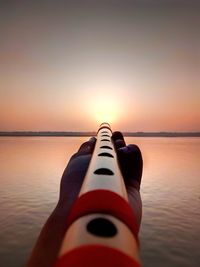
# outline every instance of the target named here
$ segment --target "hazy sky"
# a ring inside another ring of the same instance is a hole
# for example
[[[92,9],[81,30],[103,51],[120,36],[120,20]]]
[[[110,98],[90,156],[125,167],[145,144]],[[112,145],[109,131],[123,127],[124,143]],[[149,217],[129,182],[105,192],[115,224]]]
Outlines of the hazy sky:
[[[113,128],[125,131],[200,131],[200,5],[200,1],[186,0],[90,0],[56,1],[0,0],[0,130],[71,130],[76,131],[97,130],[99,123],[104,120],[109,120]]]

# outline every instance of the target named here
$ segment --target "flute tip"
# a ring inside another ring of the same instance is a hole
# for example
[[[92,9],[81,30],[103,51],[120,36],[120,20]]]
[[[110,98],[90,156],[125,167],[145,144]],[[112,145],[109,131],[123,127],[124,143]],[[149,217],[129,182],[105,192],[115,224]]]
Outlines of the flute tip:
[[[109,123],[105,122],[104,122],[100,124],[100,127],[107,126],[107,127],[111,127]]]

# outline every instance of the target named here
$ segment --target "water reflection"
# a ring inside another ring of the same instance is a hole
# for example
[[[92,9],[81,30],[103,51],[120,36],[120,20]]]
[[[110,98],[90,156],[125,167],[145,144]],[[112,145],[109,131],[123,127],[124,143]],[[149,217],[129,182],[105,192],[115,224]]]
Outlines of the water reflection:
[[[199,252],[200,248],[200,228],[199,224],[200,218],[200,182],[199,175],[200,139],[190,138],[149,138],[145,140],[135,140],[139,144],[143,152],[144,160],[144,171],[142,188],[143,210],[143,217],[141,233],[141,237],[142,257],[144,266],[164,266],[168,267],[175,266],[199,266],[200,262]]]

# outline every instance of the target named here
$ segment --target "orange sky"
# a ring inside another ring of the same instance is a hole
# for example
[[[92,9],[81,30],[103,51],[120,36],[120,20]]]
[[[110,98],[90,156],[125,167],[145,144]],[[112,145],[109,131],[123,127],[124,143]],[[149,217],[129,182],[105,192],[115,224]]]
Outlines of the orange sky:
[[[25,130],[80,131],[96,130],[101,122],[106,120],[111,123],[112,128],[124,131],[200,131],[200,80],[199,76],[200,64],[200,30],[199,5],[193,1],[164,1],[158,0],[146,1],[110,0],[97,2],[88,0],[84,1],[76,0],[63,3],[57,1],[48,5],[37,4],[32,1],[15,1],[1,5],[0,14],[1,35],[0,58],[0,131]]]

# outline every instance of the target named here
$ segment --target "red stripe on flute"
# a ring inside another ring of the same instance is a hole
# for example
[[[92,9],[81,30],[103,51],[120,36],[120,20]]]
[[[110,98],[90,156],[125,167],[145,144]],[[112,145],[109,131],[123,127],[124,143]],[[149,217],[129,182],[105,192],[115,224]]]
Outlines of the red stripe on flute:
[[[101,126],[98,130],[97,134],[100,130],[105,129],[107,129],[111,131],[111,132],[112,134],[112,130],[109,128],[111,127],[105,126]]]
[[[109,214],[115,217],[121,221],[126,224],[126,225],[132,232],[139,246],[138,234],[139,230],[133,211],[127,201],[117,194],[111,191],[107,190],[94,190],[86,193],[80,196],[76,201],[67,219],[67,228],[77,219],[85,215],[97,213]]]
[[[132,258],[125,254],[113,248],[108,247],[100,245],[87,245],[75,249],[65,254],[59,258],[55,266],[56,267],[111,267],[141,267],[141,265],[136,261]]]

